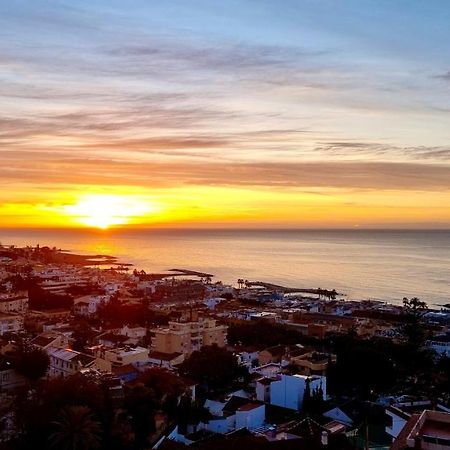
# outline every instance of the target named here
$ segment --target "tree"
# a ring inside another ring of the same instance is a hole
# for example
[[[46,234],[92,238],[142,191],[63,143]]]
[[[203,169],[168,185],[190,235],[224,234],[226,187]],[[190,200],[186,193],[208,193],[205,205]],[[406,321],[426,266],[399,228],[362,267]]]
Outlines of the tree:
[[[230,352],[214,344],[211,346],[204,346],[200,351],[196,351],[179,366],[179,370],[180,374],[184,375],[200,383],[205,384],[210,388],[215,389],[223,388],[228,386],[241,377],[248,375],[247,369],[243,366],[239,365],[237,358]]]
[[[73,344],[72,346],[74,350],[83,352],[88,342],[92,332],[91,326],[85,321],[80,321],[75,328],[72,336],[73,340]]]
[[[137,449],[146,448],[148,441],[149,434],[155,431],[155,424],[154,417],[156,410],[156,403],[155,394],[153,390],[147,387],[143,383],[138,383],[126,390],[125,407],[131,419],[131,424],[135,438],[135,446]]]
[[[57,431],[54,422],[60,420],[60,412],[74,406],[83,406],[89,408],[93,415],[100,420],[103,425],[110,422],[112,412],[107,402],[108,392],[103,390],[95,379],[81,374],[77,374],[66,378],[58,378],[46,380],[42,380],[34,385],[32,390],[25,388],[19,390],[16,396],[14,406],[14,425],[17,431],[17,448],[23,449],[34,448],[47,448],[49,444],[49,439],[53,432]],[[109,429],[105,427],[105,440],[109,437]]]
[[[280,325],[261,321],[254,323],[247,323],[229,326],[227,339],[232,344],[255,345],[263,345],[267,346],[296,344],[305,339],[296,330],[288,329]]]
[[[31,382],[35,382],[46,374],[50,361],[46,352],[42,350],[33,348],[25,348],[27,347],[21,349],[17,355],[15,367],[17,371]]]
[[[309,378],[306,378],[305,383],[305,388],[303,398],[302,409],[305,413],[309,412],[310,408],[311,395],[310,382]]]
[[[202,421],[206,421],[210,418],[210,414],[208,410],[203,406],[203,402],[199,401],[193,401],[191,397],[187,393],[180,398],[180,400],[176,412],[176,421],[179,427],[182,432],[186,432],[188,424],[196,424]]]
[[[305,414],[319,414],[323,412],[324,401],[323,398],[323,389],[322,384],[311,392],[310,381],[308,377],[305,381],[305,389],[303,398],[302,411]]]
[[[409,299],[405,297],[403,300],[405,319],[405,323],[401,330],[408,345],[409,345],[413,348],[418,349],[425,343],[427,328],[427,323],[424,316],[428,313],[428,308],[427,304],[416,297]]]
[[[392,360],[382,351],[378,350],[371,342],[367,342],[355,339],[348,339],[346,345],[336,349],[337,358],[337,362],[329,367],[327,385],[328,383],[329,390],[337,394],[344,394],[348,395],[356,393],[360,398],[367,399],[375,393],[379,393],[391,387],[395,384],[395,367]]]
[[[60,450],[93,450],[101,448],[101,428],[100,423],[96,421],[91,411],[87,406],[70,406],[61,410],[59,419],[53,422],[55,430],[49,437],[49,441],[50,447]]]
[[[182,379],[173,373],[161,368],[152,368],[141,373],[137,381],[153,391],[158,406],[171,416],[174,412],[179,396],[184,393],[186,386]]]
[[[318,388],[314,389],[314,391],[312,392],[309,404],[309,412],[312,414],[322,414],[323,412],[324,405],[325,403],[323,397],[323,388],[321,383]]]

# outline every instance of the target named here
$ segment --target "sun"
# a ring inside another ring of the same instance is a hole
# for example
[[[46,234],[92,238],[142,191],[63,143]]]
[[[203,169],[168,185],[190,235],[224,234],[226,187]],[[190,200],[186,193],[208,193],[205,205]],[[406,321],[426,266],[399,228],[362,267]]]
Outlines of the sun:
[[[65,213],[70,216],[77,222],[85,226],[101,229],[106,229],[112,226],[124,225],[133,222],[138,218],[154,210],[154,205],[136,198],[130,196],[126,196],[103,194],[86,194],[79,199],[78,202],[72,205],[66,205],[64,208]]]

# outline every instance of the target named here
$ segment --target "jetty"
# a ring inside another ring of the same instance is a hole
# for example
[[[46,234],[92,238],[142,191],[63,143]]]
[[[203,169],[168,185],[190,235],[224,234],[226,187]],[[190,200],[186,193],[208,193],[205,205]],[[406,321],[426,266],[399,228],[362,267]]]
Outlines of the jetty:
[[[209,273],[201,272],[185,269],[178,269],[174,268],[176,269],[169,269],[169,272],[176,272],[178,275],[195,276],[203,278],[210,278],[214,277],[214,275]]]
[[[333,290],[324,289],[316,288],[318,289],[299,288],[287,287],[271,283],[264,282],[260,281],[248,281],[244,284],[249,287],[262,287],[266,289],[279,292],[285,294],[289,293],[293,294],[297,293],[302,294],[312,294],[331,298],[335,298],[339,295],[343,295]]]
[[[183,277],[191,276],[201,278],[210,279],[215,276],[213,274],[185,269],[170,269],[165,273],[145,273],[145,271],[137,271],[137,275],[143,280],[153,281],[156,280],[161,280],[167,278]]]

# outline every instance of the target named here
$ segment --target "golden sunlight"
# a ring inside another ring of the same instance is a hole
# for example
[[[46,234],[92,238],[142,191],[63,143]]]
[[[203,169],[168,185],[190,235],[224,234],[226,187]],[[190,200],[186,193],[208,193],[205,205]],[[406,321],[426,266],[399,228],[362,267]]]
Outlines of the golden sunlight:
[[[137,199],[126,196],[103,194],[87,194],[80,198],[76,204],[64,206],[64,212],[79,223],[86,226],[102,229],[106,229],[111,226],[124,225],[132,222],[137,218],[156,210],[154,205]]]

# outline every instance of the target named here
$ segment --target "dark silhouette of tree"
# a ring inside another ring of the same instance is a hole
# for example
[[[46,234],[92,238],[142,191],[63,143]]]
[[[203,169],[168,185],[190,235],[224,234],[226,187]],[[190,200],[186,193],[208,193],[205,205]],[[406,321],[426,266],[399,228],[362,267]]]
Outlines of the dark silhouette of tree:
[[[95,419],[90,409],[85,406],[70,406],[61,410],[58,420],[53,421],[54,430],[49,438],[49,442],[50,448],[61,450],[93,450],[101,448],[101,433],[102,431],[100,423]]]
[[[427,321],[425,320],[425,316],[428,312],[428,307],[426,303],[415,297],[409,299],[405,297],[403,300],[404,313],[406,317],[405,323],[402,327],[401,330],[408,345],[418,350],[425,342],[427,331]]]
[[[207,386],[212,389],[217,389],[227,387],[240,378],[248,375],[248,371],[244,366],[240,366],[236,357],[225,349],[213,344],[212,346],[204,346],[200,351],[196,351],[179,366],[179,373]]]
[[[196,424],[201,421],[206,421],[210,418],[210,414],[208,410],[202,405],[202,402],[194,401],[191,398],[187,393],[180,398],[180,401],[177,407],[176,416],[176,420],[178,425],[181,432],[185,432],[189,424]]]
[[[83,351],[88,343],[90,337],[92,333],[92,329],[90,325],[85,321],[80,321],[75,328],[72,337],[74,341],[72,345],[73,349],[77,351]]]
[[[231,325],[228,330],[228,341],[232,344],[255,345],[259,346],[263,345],[267,346],[296,344],[300,342],[303,338],[297,331],[284,328],[283,326],[266,322],[258,322],[254,323],[247,323],[235,325]]]
[[[139,383],[127,388],[125,400],[125,408],[130,418],[131,424],[134,434],[134,445],[136,449],[140,449],[147,448],[149,435],[155,431],[155,424],[154,417],[156,410],[157,404],[154,391],[141,383]]]
[[[317,415],[323,413],[324,405],[325,403],[323,399],[323,388],[321,383],[318,388],[314,389],[311,395],[310,403],[309,408],[311,414],[315,414]]]
[[[337,358],[337,362],[329,367],[328,372],[328,386],[330,391],[336,394],[357,395],[361,398],[366,399],[378,392],[382,392],[386,389],[391,388],[395,383],[395,374],[393,361],[382,351],[378,349],[370,343],[356,339],[348,339],[347,342],[336,349]]]
[[[2,281],[6,282],[10,282],[12,284],[13,290],[19,291],[26,290],[27,290],[36,285],[36,281],[35,280],[31,275],[31,273],[25,272],[25,276],[18,274],[12,275]]]
[[[24,376],[26,378],[32,383],[34,383],[45,375],[48,369],[50,361],[46,352],[40,349],[24,347],[25,348],[20,349],[15,358],[15,365],[17,372]]]
[[[32,448],[47,448],[49,443],[49,437],[55,430],[54,422],[60,418],[60,411],[75,406],[85,406],[104,424],[109,423],[111,411],[106,400],[107,394],[95,380],[81,374],[77,374],[71,377],[42,380],[34,385],[32,391],[28,387],[18,391],[14,405],[14,419],[17,432],[17,444],[15,448],[25,449]]]
[[[142,384],[153,391],[156,404],[157,402],[159,408],[166,412],[170,417],[174,414],[178,402],[178,398],[184,393],[186,386],[180,377],[169,371],[161,368],[150,368],[138,376],[137,382]]]
[[[304,413],[308,413],[310,409],[311,397],[310,381],[308,377],[305,381],[305,388],[303,397],[302,410]]]
[[[310,381],[308,377],[305,381],[305,389],[303,398],[302,411],[305,414],[310,415],[317,415],[321,413],[323,409],[324,405],[323,394],[323,389],[322,384],[317,388],[311,391]]]
[[[29,308],[32,309],[42,310],[62,308],[69,309],[73,307],[73,299],[71,295],[67,294],[54,294],[43,289],[38,285],[33,284],[28,288],[29,304]]]
[[[445,394],[447,402],[450,401],[450,358],[446,356],[441,356],[437,361],[436,367],[437,377],[438,382],[437,382],[439,390]]]

